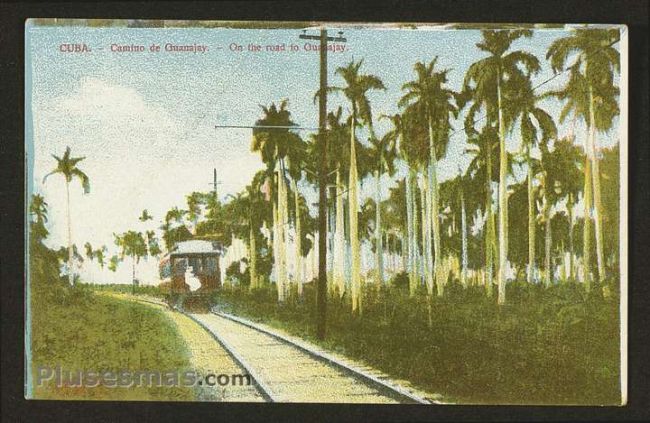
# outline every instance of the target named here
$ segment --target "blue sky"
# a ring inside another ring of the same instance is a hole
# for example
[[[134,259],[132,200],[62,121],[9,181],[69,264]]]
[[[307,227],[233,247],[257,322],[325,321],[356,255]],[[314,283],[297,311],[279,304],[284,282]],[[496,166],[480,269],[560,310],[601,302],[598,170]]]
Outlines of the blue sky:
[[[112,234],[135,228],[141,230],[157,227],[168,208],[185,205],[184,196],[192,191],[208,191],[213,167],[219,168],[221,197],[240,191],[263,165],[257,155],[250,152],[251,131],[242,129],[214,129],[214,125],[251,125],[261,116],[260,106],[288,98],[294,121],[302,126],[317,127],[317,107],[312,100],[318,84],[318,52],[303,52],[304,40],[298,39],[299,30],[261,30],[217,28],[152,29],[61,27],[27,27],[30,43],[25,48],[32,66],[26,70],[32,79],[33,169],[32,189],[43,194],[50,205],[51,246],[65,244],[64,180],[53,178],[42,184],[42,177],[56,165],[50,154],[61,155],[68,144],[76,156],[87,156],[80,166],[91,177],[92,192],[83,196],[80,185],[72,189],[73,240],[78,246],[89,240],[95,246],[105,244],[114,250]],[[413,63],[439,57],[438,66],[449,69],[449,87],[459,90],[466,68],[484,55],[475,47],[481,32],[472,30],[369,28],[343,28],[347,51],[328,54],[330,86],[342,84],[334,70],[352,60],[364,59],[363,71],[381,77],[388,90],[369,95],[375,116],[396,113],[402,84],[413,77]],[[518,40],[512,48],[526,50],[540,57],[542,70],[535,78],[535,84],[553,76],[544,56],[553,39],[568,35],[566,30],[536,30],[532,38]],[[111,53],[110,44],[153,44],[207,44],[207,53]],[[465,147],[463,131],[453,136],[447,157],[440,161],[440,173],[443,180],[453,175],[466,162],[458,157]],[[298,44],[300,52],[268,53],[230,52],[230,43],[243,44]],[[91,47],[91,54],[59,53],[60,43],[83,43]],[[145,207],[154,215],[154,222],[142,226],[136,218]],[[617,124],[609,134],[599,135],[599,145],[609,145],[616,141]],[[95,269],[96,280],[114,281],[125,277],[120,273],[113,275]],[[341,105],[348,111],[344,98],[334,95],[328,99],[330,111]],[[559,76],[543,89],[557,88],[565,79]],[[547,110],[558,116],[558,103],[547,102]],[[363,194],[368,195],[375,187],[370,180],[364,184]],[[377,123],[379,135],[389,129],[386,122]],[[391,182],[384,179],[382,189],[386,193]],[[148,274],[154,278],[155,266],[152,261]],[[518,148],[513,135],[508,148]],[[462,129],[461,119],[455,128]],[[569,129],[564,125],[561,134]]]

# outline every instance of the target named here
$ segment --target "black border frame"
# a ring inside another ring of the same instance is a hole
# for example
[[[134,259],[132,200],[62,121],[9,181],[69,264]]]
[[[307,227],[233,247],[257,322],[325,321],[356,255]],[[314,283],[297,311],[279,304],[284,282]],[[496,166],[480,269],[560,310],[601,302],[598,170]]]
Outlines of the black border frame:
[[[649,228],[646,210],[650,191],[650,142],[648,134],[648,3],[643,0],[574,0],[510,1],[448,0],[407,2],[395,0],[385,2],[327,0],[318,2],[193,2],[31,3],[0,3],[0,83],[2,90],[0,136],[0,220],[2,228],[0,240],[0,268],[2,319],[2,413],[2,421],[88,421],[165,421],[248,420],[405,421],[645,421],[650,420],[650,343],[647,336],[650,328],[650,284],[644,278],[650,271],[643,249],[649,245]],[[629,211],[628,216],[629,238],[629,352],[628,405],[624,407],[481,406],[415,406],[272,404],[123,402],[59,401],[25,401],[23,389],[24,339],[23,282],[24,278],[24,22],[29,17],[263,20],[377,22],[615,23],[628,25],[629,31]]]

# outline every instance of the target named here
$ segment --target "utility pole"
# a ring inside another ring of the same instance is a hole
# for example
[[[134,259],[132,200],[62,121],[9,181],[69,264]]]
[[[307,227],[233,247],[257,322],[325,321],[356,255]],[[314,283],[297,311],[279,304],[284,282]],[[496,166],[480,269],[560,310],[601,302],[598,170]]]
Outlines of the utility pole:
[[[319,212],[318,222],[319,234],[318,249],[319,253],[317,299],[317,319],[316,334],[318,339],[324,340],[326,333],[327,299],[327,262],[326,258],[327,218],[327,140],[326,132],[327,118],[327,41],[343,42],[347,40],[341,36],[342,32],[338,32],[339,37],[328,37],[326,29],[322,27],[319,35],[307,35],[305,30],[299,37],[301,39],[320,40],[320,68],[319,123],[320,160],[318,176],[319,186],[319,202],[318,206]]]
[[[213,182],[209,184],[213,186],[214,197],[217,202],[219,198],[218,195],[218,185],[222,183],[217,179],[217,171],[215,167],[213,170]]]
[[[342,36],[343,32],[339,31],[337,37],[328,37],[326,29],[322,27],[319,35],[307,35],[304,29],[299,39],[320,40],[320,84],[319,107],[319,126],[320,160],[318,172],[319,188],[319,242],[318,249],[319,253],[317,301],[317,326],[316,331],[318,339],[324,339],[326,332],[327,280],[327,253],[326,249],[327,229],[327,171],[327,141],[326,137],[327,117],[327,108],[326,104],[327,90],[327,41],[340,42],[342,43],[348,41]],[[292,126],[285,127],[279,126],[268,126],[258,125],[254,126],[240,125],[215,125],[215,129],[227,128],[236,129],[249,128],[253,129],[268,128],[284,128],[292,130],[313,130],[316,128]]]

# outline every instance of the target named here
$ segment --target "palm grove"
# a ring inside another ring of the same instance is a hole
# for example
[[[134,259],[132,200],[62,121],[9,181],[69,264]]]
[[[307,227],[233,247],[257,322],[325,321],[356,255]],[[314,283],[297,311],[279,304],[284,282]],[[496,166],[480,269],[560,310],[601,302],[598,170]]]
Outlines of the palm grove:
[[[440,69],[435,58],[428,63],[416,62],[414,79],[403,84],[398,113],[389,116],[373,111],[367,94],[386,89],[380,77],[364,73],[361,60],[335,70],[341,84],[328,87],[328,93],[344,96],[349,116],[341,108],[328,114],[329,182],[331,188],[328,225],[330,291],[350,298],[352,311],[362,313],[365,282],[386,283],[386,259],[393,259],[392,274],[407,272],[410,296],[416,295],[421,285],[429,296],[442,296],[449,281],[484,285],[488,297],[496,286],[498,303],[505,303],[509,266],[517,278],[549,285],[558,281],[582,281],[587,292],[594,285],[616,280],[618,261],[618,147],[598,149],[596,135],[610,130],[618,113],[616,76],[619,71],[618,30],[579,29],[570,36],[556,40],[545,55],[555,73],[567,76],[561,90],[544,92],[532,79],[541,71],[540,58],[525,51],[510,48],[516,40],[533,36],[530,30],[483,31],[478,47],[485,57],[471,65],[458,92],[447,84],[448,69]],[[239,208],[246,217],[239,222],[241,235],[248,233],[250,285],[258,288],[269,272],[259,272],[260,255],[274,270],[278,301],[284,301],[292,283],[302,293],[304,258],[318,235],[298,184],[316,186],[317,150],[315,136],[303,139],[294,131],[287,100],[263,108],[263,115],[254,125],[252,150],[259,152],[266,166],[241,195],[224,207]],[[449,144],[463,135],[470,146],[465,152],[471,159],[471,165],[452,179],[440,183],[439,166]],[[408,169],[387,198],[381,198],[382,176],[396,176],[399,165]],[[374,257],[370,272],[362,272],[362,242],[370,243]],[[361,203],[360,186],[364,180],[374,180],[375,194]],[[552,116],[542,105],[551,96],[561,103],[560,116]],[[376,119],[389,119],[393,128],[385,134],[376,134]],[[556,126],[569,120],[570,134],[560,137]],[[586,139],[576,140],[575,129],[578,124],[586,125]],[[296,257],[293,275],[287,274],[287,254]],[[464,115],[464,128],[455,131],[451,121]],[[510,139],[516,142],[519,150],[510,153],[505,146]],[[261,226],[269,236],[261,236]]]
[[[578,29],[552,43],[544,59],[512,47],[515,41],[532,37],[531,30],[486,30],[477,46],[482,58],[467,68],[461,87],[448,86],[448,69],[440,68],[438,58],[414,64],[413,80],[403,82],[397,114],[388,115],[373,109],[368,94],[387,90],[379,76],[364,73],[362,59],[336,69],[336,81],[327,91],[347,104],[327,115],[329,203],[326,234],[319,234],[305,191],[317,187],[318,149],[315,137],[295,130],[287,99],[264,107],[253,131],[252,152],[258,152],[265,166],[243,191],[222,202],[212,193],[189,193],[186,208],[169,210],[160,229],[165,246],[169,251],[177,242],[195,238],[216,239],[231,247],[235,238],[246,243],[246,256],[227,267],[227,279],[249,284],[251,290],[275,285],[280,303],[295,294],[301,296],[313,265],[318,236],[327,236],[329,293],[348,300],[353,313],[363,313],[364,293],[370,285],[378,288],[403,279],[410,295],[443,296],[449,283],[483,286],[488,297],[496,296],[499,305],[507,302],[507,278],[547,285],[581,281],[588,292],[596,284],[610,290],[618,277],[618,147],[598,148],[598,135],[610,131],[618,114],[619,31],[602,29]],[[162,253],[152,227],[145,232],[131,231],[115,236],[119,252],[111,260],[113,271],[121,257],[132,257],[134,277],[139,258]],[[440,165],[450,144],[463,140],[468,146],[463,152],[470,165],[452,178],[441,182]],[[88,187],[88,178],[76,166],[81,158],[71,158],[68,149],[54,172],[63,175],[68,188],[76,176]],[[541,60],[547,60],[555,74],[566,80],[561,89],[548,91],[535,78],[542,68]],[[104,263],[105,247],[95,250],[87,243],[86,256]],[[374,194],[362,199],[361,188],[364,181],[373,181]],[[544,108],[550,97],[561,105],[557,117]],[[373,263],[363,263],[362,245],[370,245]],[[381,135],[374,127],[379,119],[390,123],[390,129]],[[380,188],[387,177],[395,181],[384,199]],[[76,248],[68,241],[67,262],[72,262]],[[570,133],[560,137],[558,126],[567,122]],[[584,140],[575,136],[579,124],[586,130]],[[145,223],[152,218],[145,209],[139,220]],[[460,129],[451,125],[459,118],[465,123]],[[516,144],[516,152],[505,148]]]

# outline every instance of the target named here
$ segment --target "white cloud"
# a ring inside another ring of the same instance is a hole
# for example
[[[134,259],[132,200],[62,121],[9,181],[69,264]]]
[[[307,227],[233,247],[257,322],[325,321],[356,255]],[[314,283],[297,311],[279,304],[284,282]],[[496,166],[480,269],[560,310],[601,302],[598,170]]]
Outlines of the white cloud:
[[[67,145],[71,147],[73,156],[86,156],[79,166],[91,179],[91,194],[83,195],[80,184],[75,181],[71,186],[72,239],[79,248],[89,240],[95,248],[105,244],[114,252],[113,234],[132,229],[141,230],[158,228],[166,211],[175,205],[184,206],[184,195],[194,191],[208,191],[212,176],[212,167],[217,167],[223,183],[220,187],[221,196],[241,190],[262,165],[258,157],[249,152],[249,136],[244,132],[230,135],[229,141],[215,142],[212,127],[197,126],[197,119],[184,119],[166,109],[159,103],[148,101],[135,88],[87,77],[71,92],[59,97],[36,96],[34,100],[34,189],[43,194],[50,206],[50,246],[66,245],[65,188],[64,179],[55,175],[42,185],[43,176],[57,165],[51,154],[61,156]],[[106,281],[130,281],[130,262],[128,258],[116,275],[94,269],[92,278]],[[144,282],[154,282],[156,275],[155,259],[139,265]],[[145,207],[156,217],[145,229],[136,218]]]

